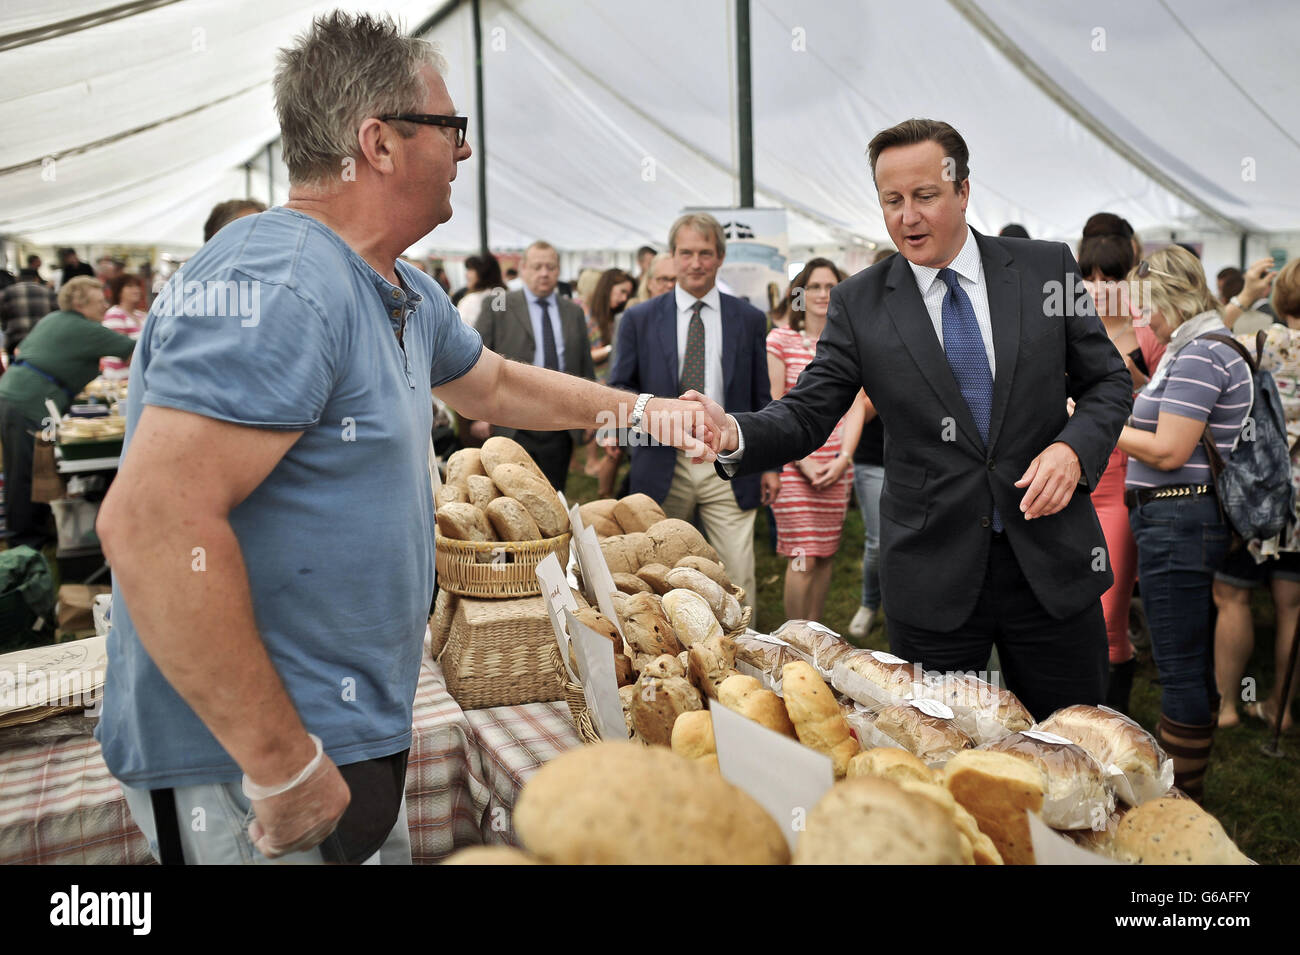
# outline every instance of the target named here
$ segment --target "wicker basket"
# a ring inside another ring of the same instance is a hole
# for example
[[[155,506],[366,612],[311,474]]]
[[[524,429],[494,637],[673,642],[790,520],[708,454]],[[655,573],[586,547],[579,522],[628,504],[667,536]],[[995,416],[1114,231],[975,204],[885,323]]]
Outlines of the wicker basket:
[[[557,537],[537,541],[515,542],[474,542],[451,539],[440,534],[436,536],[436,568],[440,587],[458,595],[491,599],[532,596],[541,594],[541,584],[535,573],[536,566],[549,554],[556,553],[562,566],[567,566],[571,534],[567,532]]]
[[[449,693],[464,710],[559,700],[565,696],[553,662],[554,633],[541,597],[529,597],[506,600],[457,599],[448,639],[440,659]]]
[[[563,690],[563,696],[569,708],[571,720],[583,743],[590,744],[601,742],[586,702],[583,689],[580,684],[570,681],[568,672],[560,656],[558,647],[553,640],[550,650],[551,660]]]
[[[745,600],[746,594],[743,588],[734,585],[732,592],[736,599],[741,604],[742,614],[740,622],[736,629],[726,631],[726,635],[733,638],[744,634],[753,618],[753,608],[745,604]]]
[[[429,620],[429,627],[431,639],[430,655],[435,659],[440,655],[445,646],[450,635],[451,624],[460,598],[455,594],[445,589],[440,589],[435,602],[434,611]]]

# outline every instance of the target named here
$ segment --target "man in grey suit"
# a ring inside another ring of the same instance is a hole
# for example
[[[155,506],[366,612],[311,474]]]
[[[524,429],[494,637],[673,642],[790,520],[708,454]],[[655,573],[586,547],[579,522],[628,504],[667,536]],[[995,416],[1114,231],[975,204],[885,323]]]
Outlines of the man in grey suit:
[[[525,250],[521,273],[525,288],[486,301],[476,326],[484,346],[509,359],[595,380],[585,316],[581,308],[569,299],[558,297],[559,255],[553,246],[539,239]],[[508,436],[519,442],[532,456],[554,488],[564,490],[574,443],[584,443],[588,436],[582,431],[533,431],[496,427],[481,421],[471,425],[471,435],[482,440],[492,434]]]

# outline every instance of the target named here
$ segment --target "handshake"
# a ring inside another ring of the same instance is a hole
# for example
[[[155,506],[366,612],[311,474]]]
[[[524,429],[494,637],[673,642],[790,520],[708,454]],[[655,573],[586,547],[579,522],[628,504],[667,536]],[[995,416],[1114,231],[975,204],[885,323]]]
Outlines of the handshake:
[[[735,451],[738,446],[737,429],[722,407],[707,396],[693,390],[685,393],[678,399],[654,397],[646,404],[639,430],[660,443],[677,448],[687,453],[694,463],[714,462],[718,454]],[[625,421],[598,420],[597,426],[609,435],[602,443],[608,444],[612,439],[612,429],[627,430],[630,425]],[[634,432],[628,439],[630,444],[636,444],[638,435]],[[597,419],[606,419],[612,415],[603,413]]]

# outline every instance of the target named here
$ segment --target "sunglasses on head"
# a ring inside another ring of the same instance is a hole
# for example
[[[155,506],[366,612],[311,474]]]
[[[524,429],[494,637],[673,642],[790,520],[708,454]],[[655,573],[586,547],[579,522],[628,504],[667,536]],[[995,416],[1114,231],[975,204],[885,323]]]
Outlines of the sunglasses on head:
[[[1142,260],[1139,265],[1136,273],[1138,278],[1146,278],[1149,274],[1154,274],[1163,277],[1173,279],[1177,277],[1170,273],[1152,268],[1147,260]]]

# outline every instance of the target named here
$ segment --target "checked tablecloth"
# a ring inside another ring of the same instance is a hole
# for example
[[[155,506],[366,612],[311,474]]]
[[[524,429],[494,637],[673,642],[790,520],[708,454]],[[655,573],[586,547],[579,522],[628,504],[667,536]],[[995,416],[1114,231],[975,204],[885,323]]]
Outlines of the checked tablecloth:
[[[545,761],[580,743],[563,702],[464,711],[448,693],[440,666],[426,655],[417,688],[406,789],[408,818],[414,863],[434,863],[462,847],[483,844],[515,844],[509,816],[524,781]],[[132,821],[119,785],[107,771],[96,740],[85,736],[0,750],[0,864],[138,864],[152,862],[146,841]]]

